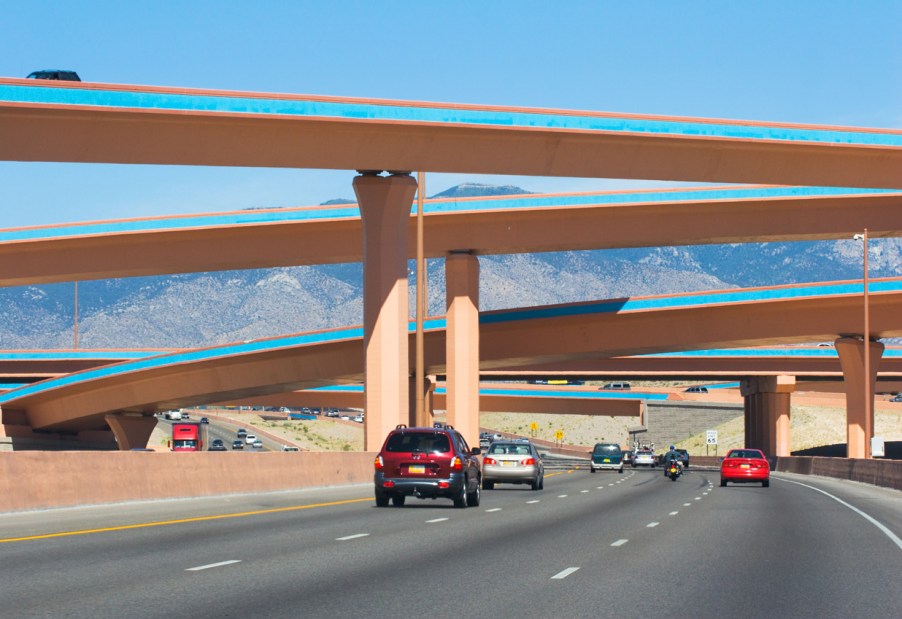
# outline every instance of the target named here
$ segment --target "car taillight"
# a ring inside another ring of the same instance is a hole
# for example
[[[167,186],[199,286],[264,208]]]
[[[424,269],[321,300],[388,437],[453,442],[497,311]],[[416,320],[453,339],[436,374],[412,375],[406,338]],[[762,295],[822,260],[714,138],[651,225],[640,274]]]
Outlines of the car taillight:
[[[483,464],[490,465],[496,465],[497,461],[493,458],[489,457],[485,457],[483,461]]]
[[[535,459],[531,457],[521,461],[522,466],[523,465],[535,465]]]
[[[442,481],[438,482],[438,488],[442,489],[446,489],[450,487],[450,483],[446,481]]]
[[[381,455],[380,455],[375,458],[374,464],[375,470],[382,470],[384,467],[384,463],[382,458]]]
[[[463,466],[463,465],[462,461],[460,457],[455,456],[452,460],[451,463],[451,469],[454,470],[462,470]]]
[[[392,488],[395,486],[395,482],[391,480],[386,480],[383,484],[384,489],[385,488]]]

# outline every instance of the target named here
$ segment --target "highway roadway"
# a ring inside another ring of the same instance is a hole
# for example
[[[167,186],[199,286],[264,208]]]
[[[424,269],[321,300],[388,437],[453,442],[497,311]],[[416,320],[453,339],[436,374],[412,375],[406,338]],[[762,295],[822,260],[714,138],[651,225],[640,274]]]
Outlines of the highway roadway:
[[[13,617],[483,617],[755,617],[898,617],[902,602],[902,492],[821,478],[777,474],[767,489],[756,486],[719,487],[719,473],[692,469],[682,479],[672,483],[658,470],[628,470],[624,473],[548,472],[543,492],[505,485],[484,493],[480,507],[455,510],[449,501],[409,501],[404,508],[375,508],[370,485],[237,497],[160,502],[0,515],[0,615]]]

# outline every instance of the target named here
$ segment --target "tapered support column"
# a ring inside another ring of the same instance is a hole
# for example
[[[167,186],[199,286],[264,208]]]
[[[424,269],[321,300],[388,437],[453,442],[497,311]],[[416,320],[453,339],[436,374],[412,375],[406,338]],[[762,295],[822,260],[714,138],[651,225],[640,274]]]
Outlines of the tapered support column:
[[[363,231],[364,285],[365,407],[366,414],[364,448],[368,451],[378,451],[387,433],[399,423],[409,424],[412,409],[409,387],[407,262],[408,256],[407,225],[416,188],[416,181],[408,175],[378,176],[374,174],[365,174],[354,179],[353,186],[360,207]]]
[[[769,456],[785,457],[791,454],[790,427],[791,393],[795,390],[795,376],[772,376],[768,377],[758,377],[742,380],[741,392],[744,397],[746,447],[759,449]]]
[[[119,450],[126,451],[136,448],[145,448],[152,433],[158,422],[157,418],[151,415],[131,414],[106,414],[105,419],[113,433],[118,444]]]
[[[836,339],[835,345],[841,364],[846,392],[847,432],[847,458],[871,458],[871,439],[874,434],[873,400],[879,363],[885,347],[882,343],[871,341],[868,346],[870,359],[869,364],[870,376],[866,378],[864,367],[864,341],[847,337]],[[867,406],[867,397],[870,401],[870,406]]]
[[[447,337],[447,421],[460,432],[471,447],[478,446],[479,432],[479,269],[478,260],[473,254],[450,254],[446,259]]]

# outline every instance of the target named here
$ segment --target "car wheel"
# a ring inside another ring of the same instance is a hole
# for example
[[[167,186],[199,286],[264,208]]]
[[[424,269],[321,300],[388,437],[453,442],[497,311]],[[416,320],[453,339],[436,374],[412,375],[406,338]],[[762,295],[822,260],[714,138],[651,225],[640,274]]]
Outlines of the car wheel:
[[[596,471],[593,466],[592,468],[590,465],[590,472],[594,474],[595,472],[596,474]]]
[[[477,482],[474,490],[472,493],[468,493],[466,498],[468,507],[478,507],[480,503],[481,493],[481,483]]]
[[[619,474],[622,474],[623,472],[623,467],[621,467],[618,471]]]
[[[769,480],[764,480],[762,483],[762,487],[766,488],[769,487]]]
[[[531,483],[531,488],[534,492],[535,491],[539,489],[539,479],[537,476]]]
[[[720,484],[721,487],[726,487],[727,485],[727,481],[723,479],[721,479]]]
[[[377,507],[387,507],[389,502],[390,497],[386,494],[381,492],[376,492],[375,499]]]
[[[490,490],[494,489],[494,483],[495,482],[487,480],[482,481],[483,489]]]
[[[539,489],[542,490],[544,489],[544,475],[542,475],[541,479],[540,477]]]
[[[459,508],[466,508],[467,504],[466,479],[457,496],[453,499],[454,503],[454,507]]]
[[[395,495],[391,497],[392,503],[395,507],[402,507],[405,503],[406,496],[402,495]]]

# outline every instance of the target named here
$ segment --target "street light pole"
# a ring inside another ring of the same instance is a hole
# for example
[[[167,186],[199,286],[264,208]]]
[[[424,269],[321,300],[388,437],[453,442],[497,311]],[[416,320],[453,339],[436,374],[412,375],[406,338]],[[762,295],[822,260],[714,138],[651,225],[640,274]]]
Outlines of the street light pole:
[[[416,274],[416,331],[415,335],[416,355],[415,382],[415,410],[416,422],[418,426],[428,426],[430,421],[426,419],[425,402],[424,336],[423,329],[424,316],[426,311],[424,244],[423,239],[423,205],[425,190],[425,173],[421,171],[417,173],[417,211]]]
[[[865,390],[865,411],[866,419],[870,422],[873,418],[872,410],[873,400],[871,385],[869,343],[870,339],[869,312],[868,237],[868,231],[866,227],[862,234],[855,234],[854,239],[863,241],[863,297],[864,319],[863,345]],[[866,435],[865,448],[865,459],[871,459],[871,437]]]

